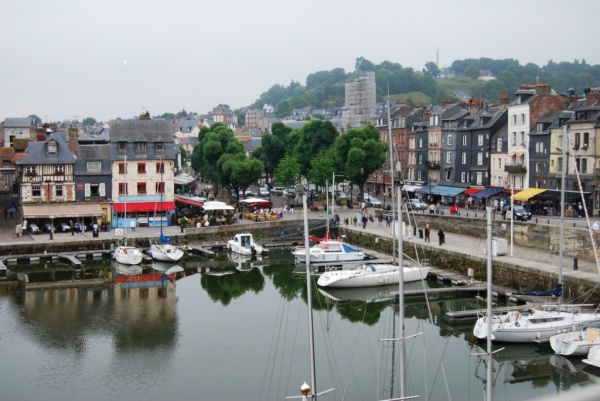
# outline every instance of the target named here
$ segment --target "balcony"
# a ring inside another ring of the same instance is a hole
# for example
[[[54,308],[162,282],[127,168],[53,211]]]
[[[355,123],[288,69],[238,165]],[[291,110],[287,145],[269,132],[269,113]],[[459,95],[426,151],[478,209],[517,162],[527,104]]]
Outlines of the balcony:
[[[525,174],[527,171],[527,167],[523,164],[506,164],[504,168],[504,171],[512,174]]]
[[[428,161],[427,164],[427,168],[433,170],[438,170],[441,168],[440,163],[441,162],[433,161]]]

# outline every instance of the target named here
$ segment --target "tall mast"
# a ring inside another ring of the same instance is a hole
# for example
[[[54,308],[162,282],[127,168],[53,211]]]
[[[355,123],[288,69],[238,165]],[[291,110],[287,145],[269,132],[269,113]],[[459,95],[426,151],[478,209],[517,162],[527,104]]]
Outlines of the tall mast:
[[[567,126],[566,123],[563,127],[562,156],[561,186],[560,203],[560,220],[559,253],[559,275],[558,284],[562,284],[563,279],[564,237],[564,223],[565,201],[566,170],[568,165],[567,159],[568,155],[567,150],[567,146],[570,146],[570,142],[568,136]],[[559,309],[562,301],[562,291],[561,294],[557,295],[557,301]]]
[[[394,214],[395,209],[395,205],[394,172],[393,149],[391,125],[391,117],[389,97],[389,86],[388,88],[387,110],[388,118],[388,134],[389,152],[390,166],[391,188],[391,206],[392,214]],[[396,257],[395,242],[393,241],[393,257],[392,262],[395,263]],[[394,238],[395,232],[395,224],[392,224],[392,238]],[[401,222],[400,215],[398,213],[398,221]],[[398,195],[401,196],[401,194]]]

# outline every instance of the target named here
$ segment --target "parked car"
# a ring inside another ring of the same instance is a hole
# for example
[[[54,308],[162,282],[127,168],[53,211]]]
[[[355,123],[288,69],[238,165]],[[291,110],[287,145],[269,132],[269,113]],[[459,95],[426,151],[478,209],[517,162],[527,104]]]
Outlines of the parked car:
[[[532,219],[532,214],[526,209],[520,205],[514,205],[514,213],[511,213],[511,206],[509,205],[504,206],[502,211],[504,219],[510,219],[512,214],[512,219],[526,221]]]
[[[69,224],[62,222],[57,224],[57,231],[62,232],[66,232],[70,231],[70,227]]]
[[[345,192],[339,191],[337,194],[337,199],[344,200],[344,201],[348,199],[348,197]]]
[[[418,199],[410,199],[407,204],[407,209],[409,210],[424,211],[427,209],[428,205],[420,200]]]
[[[282,196],[285,198],[290,199],[294,199],[296,196],[296,192],[294,188],[288,188],[284,190]]]
[[[271,193],[272,195],[276,195],[280,196],[284,194],[283,193],[285,189],[284,187],[275,187],[271,189]]]
[[[243,197],[246,198],[251,198],[256,196],[252,191],[248,190],[246,190]]]
[[[52,231],[56,231],[56,229],[53,230],[52,225],[49,223],[45,223],[42,228],[43,232],[48,233],[50,233]]]
[[[259,196],[262,197],[269,197],[269,191],[265,188],[259,188],[258,193]]]
[[[367,206],[377,208],[382,208],[383,204],[379,201],[379,199],[374,197],[370,197],[368,201],[366,202]]]
[[[362,200],[366,202],[368,201],[370,197],[369,193],[365,192],[364,191]]]
[[[28,225],[28,229],[29,233],[34,234],[39,234],[41,233],[40,229],[38,225],[34,223],[29,223]]]

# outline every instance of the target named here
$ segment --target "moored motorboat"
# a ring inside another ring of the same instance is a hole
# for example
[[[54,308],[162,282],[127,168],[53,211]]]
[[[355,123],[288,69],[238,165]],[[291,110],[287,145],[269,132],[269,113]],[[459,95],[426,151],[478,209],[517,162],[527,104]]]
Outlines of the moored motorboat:
[[[127,241],[125,238],[122,243],[115,248],[113,255],[114,258],[118,263],[132,265],[136,265],[141,263],[143,259],[143,254],[141,248],[135,246],[131,246],[127,245]]]
[[[589,365],[593,366],[597,368],[600,368],[600,345],[594,345],[590,350],[586,359],[583,359],[583,362]]]
[[[387,264],[363,264],[353,269],[347,270],[329,271],[322,274],[316,282],[321,287],[346,288],[352,288],[378,286],[393,284],[398,284],[400,281],[400,269],[399,265]],[[426,266],[403,266],[403,282],[407,282],[418,281],[426,278],[429,272],[430,268]]]
[[[365,260],[365,253],[359,249],[339,240],[330,240],[325,240],[309,248],[310,258],[310,264],[328,264],[332,265],[341,264],[347,262],[353,262]],[[306,251],[304,246],[298,246],[292,253],[295,257],[296,261],[302,263],[306,263]]]
[[[255,242],[251,233],[244,233],[242,234],[236,234],[233,239],[228,240],[227,245],[229,250],[235,253],[248,256],[255,255],[261,255],[263,252],[263,247]]]

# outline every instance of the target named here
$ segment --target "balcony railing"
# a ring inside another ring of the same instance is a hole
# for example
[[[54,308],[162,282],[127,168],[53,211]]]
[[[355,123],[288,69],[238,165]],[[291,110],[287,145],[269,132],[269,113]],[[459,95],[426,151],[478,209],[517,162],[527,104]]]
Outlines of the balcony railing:
[[[427,163],[427,167],[430,169],[437,170],[435,169],[440,169],[440,162],[434,161],[428,161]]]
[[[521,164],[506,164],[504,170],[506,172],[514,174],[524,174],[527,172],[527,168],[525,165]]]

